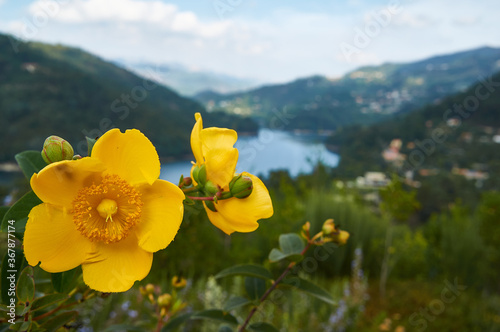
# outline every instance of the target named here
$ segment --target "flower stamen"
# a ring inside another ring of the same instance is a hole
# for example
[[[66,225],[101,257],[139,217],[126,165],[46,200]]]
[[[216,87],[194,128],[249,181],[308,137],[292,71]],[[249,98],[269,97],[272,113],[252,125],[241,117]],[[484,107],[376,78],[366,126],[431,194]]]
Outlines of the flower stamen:
[[[78,193],[73,203],[73,220],[78,230],[86,237],[93,241],[101,241],[107,243],[111,243],[119,241],[127,236],[130,229],[140,221],[142,206],[141,194],[133,187],[117,175],[105,175],[99,184],[95,183],[87,187],[82,188]]]

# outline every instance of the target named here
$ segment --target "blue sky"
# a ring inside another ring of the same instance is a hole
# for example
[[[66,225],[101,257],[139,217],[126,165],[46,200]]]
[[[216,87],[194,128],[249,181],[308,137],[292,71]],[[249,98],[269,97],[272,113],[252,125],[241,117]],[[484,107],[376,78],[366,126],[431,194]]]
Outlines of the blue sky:
[[[314,74],[336,77],[363,65],[374,65],[386,62],[408,62],[432,56],[485,46],[500,47],[500,2],[496,0],[392,0],[388,1],[376,0],[309,0],[196,0],[173,1],[149,0],[0,0],[0,31],[11,33],[24,40],[33,40],[77,46],[109,60],[145,61],[156,63],[179,63],[195,70],[209,70],[241,77],[255,78],[263,82],[282,82]]]

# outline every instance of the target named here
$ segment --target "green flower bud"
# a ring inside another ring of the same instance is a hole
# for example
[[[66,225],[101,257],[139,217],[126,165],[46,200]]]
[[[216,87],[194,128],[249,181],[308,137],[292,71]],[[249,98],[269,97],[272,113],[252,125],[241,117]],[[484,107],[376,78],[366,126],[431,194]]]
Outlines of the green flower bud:
[[[350,234],[346,231],[341,230],[331,236],[333,242],[338,244],[339,245],[345,245],[350,236]]]
[[[204,186],[204,190],[208,195],[212,196],[216,195],[219,190],[219,188],[216,184],[209,180],[209,181],[206,182]]]
[[[158,305],[161,307],[168,307],[170,304],[172,300],[172,296],[170,294],[166,293],[161,295],[158,298]]]
[[[72,160],[74,153],[73,149],[69,142],[60,137],[56,136],[50,136],[45,140],[41,154],[44,161],[48,164],[64,160]]]
[[[185,186],[189,186],[192,184],[192,180],[191,177],[184,177],[183,180],[183,185]]]
[[[204,164],[200,166],[195,166],[192,173],[193,173],[193,177],[196,182],[203,185],[205,184],[207,180],[206,175],[206,168]]]
[[[234,197],[242,199],[247,197],[252,193],[253,189],[253,183],[251,178],[247,176],[244,176],[240,175],[235,177],[231,180],[231,181],[229,185],[230,191],[233,196]]]
[[[322,231],[324,235],[328,235],[334,232],[336,229],[333,219],[329,219],[325,221],[322,228]]]
[[[153,294],[155,291],[155,286],[152,284],[150,283],[146,285],[145,289],[148,295],[149,294]]]

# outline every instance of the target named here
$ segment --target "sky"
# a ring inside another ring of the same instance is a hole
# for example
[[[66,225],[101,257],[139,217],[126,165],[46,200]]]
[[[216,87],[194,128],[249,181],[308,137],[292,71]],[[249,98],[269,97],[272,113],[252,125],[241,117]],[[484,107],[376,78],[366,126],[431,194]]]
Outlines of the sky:
[[[297,78],[318,74],[335,78],[364,65],[376,65],[388,62],[410,62],[434,56],[486,46],[500,47],[500,1],[496,0],[304,0],[123,0],[0,0],[0,32],[9,33],[23,40],[33,40],[79,47],[105,59],[133,62],[143,61],[154,64],[173,63],[182,64],[193,70],[205,70],[271,83],[286,82]]]

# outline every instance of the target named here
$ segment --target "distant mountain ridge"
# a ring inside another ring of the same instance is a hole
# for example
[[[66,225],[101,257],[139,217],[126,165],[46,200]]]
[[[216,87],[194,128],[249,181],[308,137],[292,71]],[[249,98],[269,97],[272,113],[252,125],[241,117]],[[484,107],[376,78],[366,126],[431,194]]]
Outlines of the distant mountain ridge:
[[[185,96],[193,96],[204,91],[210,90],[220,93],[231,93],[250,89],[259,85],[259,80],[240,78],[215,72],[203,70],[193,70],[178,64],[156,64],[148,62],[139,62],[117,61],[117,64],[141,76],[153,79],[163,84],[172,88],[176,91]]]
[[[99,136],[111,128],[116,127],[122,130],[133,128],[139,129],[152,141],[161,157],[168,158],[177,158],[191,154],[189,140],[195,112],[201,112],[207,125],[227,126],[244,131],[256,131],[256,126],[254,122],[223,114],[207,114],[202,106],[197,102],[179,95],[172,90],[156,82],[143,78],[87,52],[75,48],[31,42],[27,43],[16,41],[18,51],[12,49],[11,36],[0,34],[0,139],[3,143],[0,147],[0,161],[13,160],[14,154],[27,149],[41,150],[44,139],[51,135],[58,135],[72,142],[76,153],[86,154],[85,136],[94,137]]]
[[[229,94],[219,94],[212,92],[199,93],[195,98],[204,104],[208,110],[222,110],[229,113],[248,115],[269,124],[276,110],[286,110],[294,115],[287,125],[287,129],[301,129],[312,130],[333,129],[352,124],[365,124],[381,121],[395,114],[410,111],[430,103],[435,103],[447,96],[464,90],[480,78],[489,76],[500,69],[500,48],[483,47],[477,49],[451,54],[438,56],[416,62],[401,64],[388,63],[378,66],[363,67],[353,71],[338,79],[329,79],[323,76],[315,76],[299,79],[289,83],[276,85],[269,85],[245,92]]]

